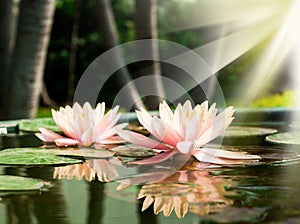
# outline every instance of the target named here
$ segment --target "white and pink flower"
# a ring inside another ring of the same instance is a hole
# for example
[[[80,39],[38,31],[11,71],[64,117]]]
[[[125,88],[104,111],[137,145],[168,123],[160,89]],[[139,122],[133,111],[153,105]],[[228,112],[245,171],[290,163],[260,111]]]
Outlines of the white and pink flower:
[[[234,118],[233,115],[234,111],[233,107],[229,107],[222,112],[218,114],[214,103],[209,109],[207,100],[200,105],[196,105],[193,109],[190,101],[186,101],[183,106],[179,103],[174,112],[173,112],[164,100],[159,106],[159,116],[152,116],[142,107],[140,111],[136,111],[137,117],[139,121],[151,134],[155,138],[150,138],[137,133],[131,132],[127,130],[119,130],[118,133],[120,137],[134,144],[141,146],[155,149],[162,153],[147,159],[130,162],[136,164],[149,164],[161,162],[169,158],[178,153],[193,155],[198,160],[204,162],[216,164],[238,164],[247,161],[257,161],[261,157],[254,155],[250,155],[243,152],[235,152],[218,149],[211,149],[203,147],[208,143],[218,137],[224,134],[226,129],[231,123]]]
[[[45,142],[55,142],[56,145],[61,146],[79,145],[88,146],[92,145],[93,143],[102,144],[108,144],[119,143],[124,141],[117,136],[116,137],[116,133],[127,125],[126,123],[118,124],[117,123],[120,117],[118,110],[119,106],[117,106],[105,114],[105,104],[100,102],[94,110],[89,103],[85,103],[82,108],[78,103],[74,103],[73,107],[68,106],[64,107],[60,107],[59,111],[52,110],[52,115],[54,120],[57,125],[66,136],[66,137],[60,135],[52,131],[48,130],[44,128],[40,128],[40,133],[36,133],[36,136],[40,139]]]

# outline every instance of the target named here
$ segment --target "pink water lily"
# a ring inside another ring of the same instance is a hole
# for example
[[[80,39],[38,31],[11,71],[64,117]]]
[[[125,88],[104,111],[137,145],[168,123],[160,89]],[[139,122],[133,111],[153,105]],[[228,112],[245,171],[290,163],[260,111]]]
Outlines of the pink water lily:
[[[149,164],[161,162],[169,158],[178,153],[193,155],[199,161],[222,165],[225,164],[239,164],[248,161],[257,161],[261,157],[254,155],[249,155],[243,152],[235,152],[218,149],[214,149],[204,148],[205,145],[219,136],[223,135],[226,129],[231,123],[234,118],[233,115],[234,111],[233,107],[229,107],[217,115],[216,103],[209,108],[207,100],[200,105],[196,105],[193,109],[190,101],[186,101],[183,106],[179,103],[174,112],[173,112],[164,100],[159,106],[159,116],[152,116],[142,107],[140,111],[136,111],[137,117],[139,121],[151,134],[155,138],[151,138],[125,130],[118,131],[119,136],[131,143],[145,147],[152,148],[164,152],[147,159],[131,162],[135,164]]]
[[[89,146],[94,143],[103,144],[118,143],[122,140],[120,138],[115,136],[116,132],[124,128],[128,124],[124,123],[120,124],[116,124],[120,118],[120,114],[118,112],[118,106],[117,106],[105,114],[105,104],[100,102],[94,110],[89,103],[85,103],[82,108],[78,103],[74,103],[73,107],[68,106],[64,107],[60,107],[59,111],[52,110],[52,115],[54,120],[57,125],[61,130],[67,137],[64,137],[52,131],[48,130],[44,128],[40,128],[40,133],[36,133],[36,136],[40,139],[45,142],[55,142],[59,146],[81,145],[85,146]]]

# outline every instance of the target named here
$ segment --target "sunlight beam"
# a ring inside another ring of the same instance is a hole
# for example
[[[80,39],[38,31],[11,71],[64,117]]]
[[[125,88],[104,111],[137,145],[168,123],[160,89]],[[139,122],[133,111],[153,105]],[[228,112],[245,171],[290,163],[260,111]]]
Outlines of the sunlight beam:
[[[263,53],[258,59],[256,64],[250,70],[246,72],[244,81],[240,85],[236,92],[239,94],[239,100],[238,104],[245,106],[249,105],[258,95],[265,93],[273,82],[276,77],[276,73],[278,69],[289,52],[299,38],[299,33],[298,29],[300,18],[299,14],[300,10],[300,0],[295,0],[294,4],[291,5],[290,9],[286,15],[284,22],[274,37],[271,42]]]
[[[192,57],[196,53],[207,63],[210,68],[212,72],[211,74],[206,73],[204,74],[199,74],[199,77],[196,81],[200,84],[208,78],[239,57],[248,51],[259,43],[265,38],[273,32],[275,28],[279,25],[281,21],[281,17],[277,16],[276,18],[272,18],[264,22],[265,23],[256,24],[219,39],[206,45],[193,49],[193,51],[189,51],[171,58],[166,61],[172,64],[179,64],[188,71],[192,69],[188,59]],[[185,86],[189,86],[189,90],[195,87],[195,83],[191,84],[185,83]],[[223,59],[221,60],[216,60],[216,57]],[[219,51],[221,45],[222,47],[222,52]],[[221,55],[215,55],[221,52]]]
[[[286,6],[293,0],[238,0],[240,1],[234,0],[202,0],[196,2],[183,4],[191,4],[199,9],[198,14],[190,13],[189,15],[189,19],[185,21],[183,20],[177,20],[175,24],[171,24],[166,28],[165,32],[171,32],[197,28],[219,24],[229,23],[236,22],[241,22],[253,23],[268,18],[277,14],[285,10]]]

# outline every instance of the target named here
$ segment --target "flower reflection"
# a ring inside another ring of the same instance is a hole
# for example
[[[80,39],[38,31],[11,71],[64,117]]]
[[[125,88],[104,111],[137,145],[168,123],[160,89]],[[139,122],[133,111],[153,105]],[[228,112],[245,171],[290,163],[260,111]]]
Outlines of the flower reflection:
[[[217,115],[217,110],[214,103],[209,109],[207,100],[200,105],[196,105],[193,109],[190,101],[186,101],[183,106],[179,103],[178,105],[173,113],[165,101],[159,105],[159,117],[156,116],[152,117],[145,109],[141,108],[141,111],[137,111],[137,117],[139,121],[158,141],[140,134],[124,130],[118,131],[118,134],[127,141],[140,146],[151,148],[164,152],[149,159],[142,160],[131,162],[135,164],[149,164],[161,162],[169,158],[178,153],[192,155],[199,161],[222,165],[225,164],[237,164],[246,163],[249,161],[257,161],[261,157],[254,155],[249,155],[243,152],[233,152],[224,150],[203,148],[203,146],[219,136],[223,134],[234,118],[233,117],[234,110],[233,107],[229,107],[224,111]]]
[[[94,110],[90,104],[86,102],[82,107],[77,103],[74,104],[73,107],[67,106],[65,108],[61,107],[58,111],[52,110],[52,115],[54,120],[57,125],[61,130],[68,138],[64,137],[44,128],[40,128],[40,133],[36,133],[36,136],[40,139],[45,142],[55,142],[59,146],[81,145],[85,146],[89,146],[94,143],[106,144],[109,143],[118,143],[121,139],[115,136],[117,131],[123,129],[127,124],[124,123],[116,125],[116,124],[120,117],[120,114],[118,114],[118,106],[117,106],[105,114],[105,104],[100,102]]]
[[[233,194],[230,192],[225,190],[225,186],[236,184],[229,179],[214,176],[210,176],[208,172],[204,171],[179,171],[171,176],[159,182],[146,184],[142,186],[138,195],[138,199],[144,198],[142,209],[143,212],[153,204],[153,210],[155,214],[162,212],[165,216],[169,216],[174,209],[177,217],[182,218],[186,215],[188,211],[200,215],[204,215],[215,212],[219,212],[224,208],[232,204],[232,200],[225,197]],[[122,180],[119,189],[129,186],[126,184],[122,185]]]
[[[54,173],[53,174],[53,178],[58,179],[63,179],[65,178],[69,180],[74,178],[74,176],[77,180],[81,180],[84,177],[87,181],[91,181],[97,179],[102,182],[109,182],[118,177],[119,176],[118,172],[116,168],[116,165],[121,165],[121,161],[117,158],[111,158],[110,160],[100,159],[87,160],[84,164],[77,164],[68,166],[60,167],[55,167]]]

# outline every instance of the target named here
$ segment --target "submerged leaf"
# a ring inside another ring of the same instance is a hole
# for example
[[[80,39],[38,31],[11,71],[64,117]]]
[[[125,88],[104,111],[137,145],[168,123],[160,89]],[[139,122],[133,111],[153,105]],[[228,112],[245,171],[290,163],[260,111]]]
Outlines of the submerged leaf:
[[[40,180],[27,177],[14,176],[8,175],[0,175],[0,192],[3,191],[29,191],[40,190],[45,184],[44,182]]]

